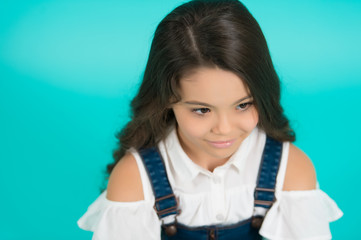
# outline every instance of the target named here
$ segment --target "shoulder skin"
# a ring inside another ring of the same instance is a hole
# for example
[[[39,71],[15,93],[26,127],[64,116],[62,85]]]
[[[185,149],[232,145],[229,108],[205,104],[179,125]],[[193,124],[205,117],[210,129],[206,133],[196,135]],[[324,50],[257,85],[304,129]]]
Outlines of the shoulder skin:
[[[138,167],[135,159],[131,153],[127,153],[116,165],[112,171],[109,180],[107,188],[107,199],[113,201],[124,202],[128,202],[139,201],[144,199],[143,189],[140,175]]]
[[[284,191],[303,190],[311,190],[316,188],[316,175],[314,167],[310,159],[304,152],[294,145],[290,143],[288,161],[283,188]]]

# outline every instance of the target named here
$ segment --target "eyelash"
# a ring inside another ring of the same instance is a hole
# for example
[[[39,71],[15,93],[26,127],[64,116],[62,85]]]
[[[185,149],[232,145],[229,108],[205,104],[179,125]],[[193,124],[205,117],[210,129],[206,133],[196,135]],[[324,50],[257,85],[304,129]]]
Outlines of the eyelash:
[[[196,109],[192,109],[192,113],[193,112],[198,115],[202,115],[201,116],[211,111],[210,110],[209,108],[194,108]],[[205,111],[207,112],[202,112]]]
[[[249,107],[251,107],[253,103],[254,102],[245,102],[247,103],[242,103],[236,106],[238,107],[242,105],[244,106],[242,107],[246,107],[244,109],[240,109],[241,111],[245,111],[249,109]]]
[[[237,110],[240,110],[242,112],[247,111],[253,103],[254,102],[245,102],[247,103],[242,103],[238,105],[237,104]],[[208,108],[194,108],[196,109],[192,109],[192,113],[193,112],[198,115],[202,116],[205,115],[205,114],[210,112],[210,109]],[[239,107],[241,106],[244,108],[238,108]]]

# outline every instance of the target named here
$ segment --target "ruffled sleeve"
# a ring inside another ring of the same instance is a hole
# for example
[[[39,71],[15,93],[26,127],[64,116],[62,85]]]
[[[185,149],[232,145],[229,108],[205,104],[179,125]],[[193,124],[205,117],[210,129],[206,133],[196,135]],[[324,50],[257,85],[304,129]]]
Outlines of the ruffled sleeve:
[[[78,221],[78,226],[82,229],[94,232],[93,236],[93,240],[120,240],[141,239],[160,240],[160,222],[153,208],[154,203],[145,200],[134,202],[119,202],[111,201],[106,198],[106,190],[90,205],[87,211]]]
[[[326,193],[319,189],[314,190],[300,191],[282,191],[277,194],[277,200],[270,209],[267,214],[260,230],[260,234],[267,239],[288,240],[294,240],[298,239],[307,240],[318,240],[331,239],[332,237],[330,232],[329,223],[336,220],[342,216],[343,214],[336,204]]]

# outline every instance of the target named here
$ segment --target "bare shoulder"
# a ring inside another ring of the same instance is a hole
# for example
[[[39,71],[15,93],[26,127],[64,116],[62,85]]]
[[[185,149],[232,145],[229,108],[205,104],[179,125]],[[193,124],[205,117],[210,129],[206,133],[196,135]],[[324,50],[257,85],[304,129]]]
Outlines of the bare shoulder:
[[[129,202],[143,200],[144,198],[142,185],[140,173],[138,168],[137,163],[133,155],[128,152],[116,165],[113,170],[109,178],[107,189],[107,199],[112,200],[110,201]]]
[[[316,175],[314,167],[310,159],[304,152],[294,145],[290,143],[288,161],[284,183],[283,190],[287,191],[296,190],[310,190],[316,188]]]

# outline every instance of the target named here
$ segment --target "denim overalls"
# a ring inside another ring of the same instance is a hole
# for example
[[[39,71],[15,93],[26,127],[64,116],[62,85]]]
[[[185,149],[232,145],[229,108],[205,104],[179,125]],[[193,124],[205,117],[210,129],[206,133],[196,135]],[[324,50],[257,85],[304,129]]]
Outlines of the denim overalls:
[[[162,223],[162,240],[228,240],[251,239],[262,239],[258,232],[263,220],[263,216],[254,216],[250,218],[231,225],[212,225],[196,227],[191,227],[181,224],[176,221],[176,217],[182,210],[178,208],[178,202],[170,185],[166,172],[164,162],[157,148],[141,149],[139,152],[144,164],[150,180],[155,198],[155,209],[161,221],[164,217],[171,215],[175,215],[175,222],[168,224]],[[277,175],[280,163],[282,148],[282,143],[275,140],[267,136],[266,143],[263,151],[262,158],[258,174],[257,185],[254,192],[254,206],[269,209],[275,200],[275,194],[274,196]]]

